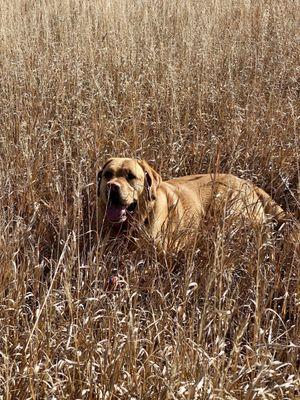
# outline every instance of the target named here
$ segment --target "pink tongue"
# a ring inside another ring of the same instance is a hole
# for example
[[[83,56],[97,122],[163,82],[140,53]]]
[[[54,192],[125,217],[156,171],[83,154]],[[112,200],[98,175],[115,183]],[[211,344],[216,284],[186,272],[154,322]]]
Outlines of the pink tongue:
[[[126,207],[122,206],[109,205],[107,209],[107,218],[111,221],[124,221],[126,218]]]

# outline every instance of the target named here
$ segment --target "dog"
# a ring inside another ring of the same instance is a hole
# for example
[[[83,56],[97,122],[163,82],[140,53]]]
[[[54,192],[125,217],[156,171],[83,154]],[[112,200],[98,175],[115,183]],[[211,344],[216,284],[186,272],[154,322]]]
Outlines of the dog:
[[[132,232],[142,229],[154,243],[166,250],[171,246],[182,248],[191,241],[192,234],[198,232],[206,216],[210,213],[224,215],[224,211],[235,218],[242,218],[256,225],[263,224],[271,218],[282,222],[286,217],[284,210],[263,190],[250,182],[230,174],[203,174],[186,176],[163,181],[159,173],[154,170],[145,160],[126,158],[111,158],[103,166],[97,176],[97,199],[98,204],[97,221],[102,232],[108,232],[112,236]]]

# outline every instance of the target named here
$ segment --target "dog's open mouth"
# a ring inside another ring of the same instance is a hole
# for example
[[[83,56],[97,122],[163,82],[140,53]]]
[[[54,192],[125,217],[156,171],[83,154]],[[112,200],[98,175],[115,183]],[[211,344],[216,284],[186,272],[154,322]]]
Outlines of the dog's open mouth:
[[[113,223],[122,223],[126,221],[128,216],[128,214],[132,214],[135,210],[137,206],[137,202],[135,201],[128,206],[119,204],[115,204],[111,202],[109,203],[107,207],[106,214],[108,220]]]

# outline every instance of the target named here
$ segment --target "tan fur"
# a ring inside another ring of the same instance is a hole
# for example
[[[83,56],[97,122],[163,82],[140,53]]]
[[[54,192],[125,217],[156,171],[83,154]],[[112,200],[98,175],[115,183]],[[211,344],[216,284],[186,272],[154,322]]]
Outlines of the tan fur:
[[[151,238],[164,246],[171,241],[173,236],[177,233],[177,242],[185,243],[189,241],[192,230],[198,231],[204,218],[209,212],[219,213],[226,209],[228,213],[238,218],[244,218],[256,224],[264,223],[267,219],[268,214],[278,219],[284,218],[285,214],[283,210],[266,192],[247,181],[230,174],[206,174],[186,176],[169,180],[163,182],[159,174],[151,168],[146,161],[133,159],[113,158],[107,162],[99,173],[98,186],[98,222],[106,229],[114,226],[106,218],[106,209],[107,205],[106,192],[108,182],[116,182],[120,187],[122,199],[129,204],[135,200],[138,205],[131,219],[132,224],[138,224],[145,227]],[[137,178],[130,183],[126,178],[129,171]],[[104,178],[110,171],[109,179]]]

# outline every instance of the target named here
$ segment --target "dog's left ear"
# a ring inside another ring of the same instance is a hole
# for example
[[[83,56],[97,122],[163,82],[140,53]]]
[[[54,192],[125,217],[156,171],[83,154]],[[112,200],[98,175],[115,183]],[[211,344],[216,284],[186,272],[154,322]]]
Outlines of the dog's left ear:
[[[106,167],[112,160],[113,159],[109,159],[103,166],[97,174],[97,179],[96,177],[97,183],[97,195],[99,198],[100,194],[100,186],[103,172]]]
[[[143,169],[145,173],[145,186],[147,193],[148,200],[155,200],[156,198],[156,193],[158,188],[162,181],[162,179],[160,175],[144,160],[139,160],[138,162],[139,164]]]

